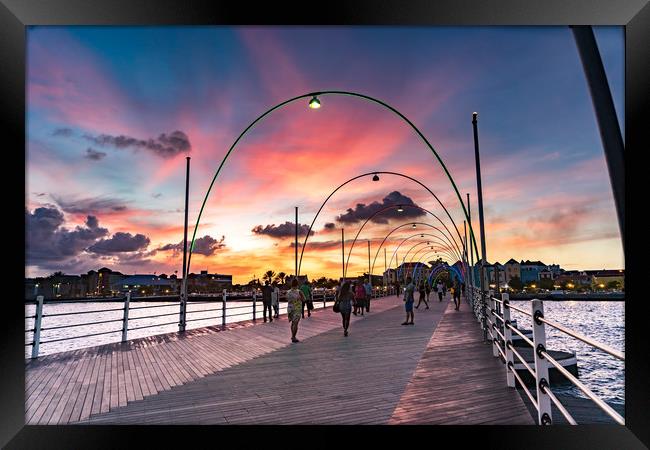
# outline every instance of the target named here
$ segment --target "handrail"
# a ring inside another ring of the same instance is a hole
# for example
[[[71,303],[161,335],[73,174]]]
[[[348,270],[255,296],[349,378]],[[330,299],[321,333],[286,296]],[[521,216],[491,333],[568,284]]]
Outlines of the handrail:
[[[624,425],[625,422],[622,416],[621,416],[606,403],[595,395],[590,389],[577,379],[545,351],[541,351],[542,356],[548,360],[551,364],[584,393],[620,425]]]
[[[123,331],[121,330],[116,330],[114,331],[109,331],[103,332],[84,335],[78,336],[74,336],[56,339],[51,340],[47,341],[41,341],[40,344],[50,343],[55,342],[66,340],[82,338],[86,337],[90,337],[99,335],[117,333]]]
[[[43,314],[42,307],[43,303],[48,304],[48,309],[52,304],[61,303],[70,303],[74,301],[63,301],[44,302],[42,295],[37,298],[36,305],[37,309],[35,315],[26,315],[25,319],[33,319],[35,322],[33,327],[25,329],[25,333],[34,333],[32,342],[26,343],[24,347],[33,347],[32,358],[38,358],[38,345],[116,333],[122,332],[122,342],[127,341],[127,332],[149,328],[178,325],[178,321],[143,325],[129,328],[129,321],[151,319],[176,315],[178,311],[171,313],[154,314],[138,317],[129,316],[130,311],[142,309],[179,307],[178,296],[169,296],[169,300],[176,299],[173,303],[167,302],[160,304],[136,306],[131,306],[130,302],[140,300],[148,300],[155,297],[144,297],[132,298],[128,295],[124,298],[113,298],[112,302],[123,301],[125,306],[117,308],[47,314]],[[220,308],[193,309],[186,312],[195,315],[188,321],[197,322],[220,319],[224,325],[227,318],[234,318],[234,322],[239,322],[242,316],[252,316],[253,320],[260,318],[259,304],[263,302],[259,296],[244,297],[224,303],[223,294],[213,300],[205,301],[193,301],[189,298],[187,305],[195,305],[220,304]],[[100,325],[114,322],[122,322],[122,329],[98,332],[75,336],[64,336],[59,338],[41,341],[40,336],[41,331],[62,329],[86,326]],[[112,312],[122,312],[124,317],[96,321],[41,327],[41,320],[48,317],[73,316],[77,314],[108,313]],[[315,294],[313,298],[315,309],[328,308],[335,296],[326,291]],[[281,296],[278,300],[278,311],[282,314],[286,313],[286,298]],[[377,289],[378,298],[390,295],[387,291]],[[223,314],[215,316],[199,317],[203,313],[219,312]],[[241,313],[231,314],[235,309],[241,309]],[[106,299],[95,299],[100,302]]]
[[[544,390],[544,393],[548,395],[552,401],[567,420],[571,425],[577,425],[576,421],[557,398],[550,388],[549,389],[546,385],[542,385],[542,389]]]
[[[534,371],[521,355],[515,350],[513,345],[509,343],[508,342],[508,347],[519,360],[527,369],[531,374],[536,379],[536,375]]]
[[[102,321],[85,323],[75,324],[65,325],[50,327],[42,327],[40,331],[59,329],[69,328],[73,327],[86,326],[105,323],[116,322],[121,321],[124,319],[120,318],[118,319],[106,320]]]
[[[517,334],[527,343],[533,348],[535,348],[535,346],[533,342],[516,328],[509,324],[507,325],[510,330],[515,332]]]
[[[43,317],[47,317],[64,316],[70,315],[85,314],[101,312],[122,311],[124,311],[124,307],[120,308],[116,308],[104,310],[83,311],[75,312],[63,313],[47,314],[43,314],[42,318]]]
[[[515,310],[530,317],[532,317],[532,315],[531,313],[521,309],[511,304],[510,303],[509,308],[510,308]]]
[[[539,320],[544,323],[561,331],[569,335],[605,352],[619,359],[624,361],[625,359],[624,353],[615,350],[609,346],[595,341],[590,338],[579,333],[574,331],[570,330],[563,326],[554,322],[548,320],[543,317],[540,317]]]
[[[538,407],[538,403],[536,400],[532,395],[522,380],[514,367],[514,365],[510,366],[509,364],[508,369],[509,370],[511,370],[513,374],[527,395],[531,402],[535,407],[536,409],[540,408]]]
[[[161,317],[179,314],[176,311],[172,313],[161,314],[148,316],[134,317],[129,317],[129,320],[135,320],[151,318]]]
[[[502,339],[505,345],[493,345],[502,357],[507,369],[507,373],[511,372],[537,410],[540,424],[552,424],[550,404],[554,404],[565,418],[572,425],[577,425],[576,421],[566,408],[552,391],[548,383],[549,376],[547,367],[553,367],[581,391],[611,418],[621,425],[625,424],[624,418],[572,374],[550,355],[546,349],[546,341],[544,325],[548,325],[591,346],[599,349],[620,360],[625,360],[624,352],[619,352],[608,345],[596,341],[578,332],[571,330],[564,326],[548,319],[544,318],[543,301],[532,299],[532,312],[526,311],[510,304],[508,297],[505,293],[503,299],[498,299],[491,296],[487,298],[503,305],[504,312],[493,309],[488,310],[489,316],[485,317],[484,330],[495,340],[496,336]],[[535,350],[535,370],[528,363],[505,336],[506,330],[513,331]],[[527,337],[510,322],[509,307],[532,318],[534,342]],[[519,360],[535,380],[537,388],[537,400],[533,397],[514,367],[513,356]],[[474,306],[475,314],[480,316],[480,306],[477,310],[476,304],[482,300],[477,297]],[[469,291],[473,297],[480,295],[479,291],[470,287]],[[497,327],[497,322],[501,322],[503,326],[503,335]],[[508,377],[508,386],[517,386],[511,383],[512,379]],[[493,349],[494,356],[498,356],[497,352]]]

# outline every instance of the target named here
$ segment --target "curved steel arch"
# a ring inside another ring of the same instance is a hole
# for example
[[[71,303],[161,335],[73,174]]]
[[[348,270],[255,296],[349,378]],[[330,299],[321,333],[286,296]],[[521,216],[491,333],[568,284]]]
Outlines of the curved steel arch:
[[[385,236],[380,245],[373,260],[373,262],[371,268],[371,275],[374,271],[374,268],[379,252],[383,245],[391,234],[399,229],[408,225],[410,225],[413,223],[407,223],[398,226],[393,229]],[[443,232],[434,226],[432,226],[434,228],[442,233]],[[425,224],[430,226],[432,225],[427,224]],[[423,233],[418,233],[421,234]],[[435,235],[430,235],[433,236]]]
[[[436,215],[425,208],[415,205],[396,204],[387,206],[377,211],[367,218],[361,226],[358,231],[350,247],[346,261],[345,265],[344,276],[346,276],[349,263],[350,256],[359,235],[367,223],[376,216],[381,213],[390,209],[397,207],[409,207],[418,209],[434,216]],[[448,242],[453,248],[454,244],[458,250],[459,254],[461,253],[460,247],[454,239],[450,239]],[[448,237],[447,236],[443,234],[444,237]]]
[[[397,251],[405,241],[417,236],[417,235],[422,233],[419,233],[412,236],[410,236],[403,240],[397,247],[393,253],[390,260],[389,259],[388,267],[392,267],[392,262],[395,257]],[[417,222],[415,223],[427,226],[428,226],[432,228],[438,229],[434,226],[426,223],[421,222]],[[396,262],[397,264],[397,259]]]
[[[425,185],[415,178],[397,172],[387,171],[378,171],[374,172],[369,172],[353,177],[341,184],[331,192],[321,205],[312,221],[302,246],[298,266],[298,275],[300,273],[303,256],[306,245],[314,224],[324,206],[335,193],[344,186],[351,182],[363,177],[373,175],[382,174],[386,174],[400,176],[406,178],[415,182],[425,189],[436,199],[447,215],[456,231],[461,242],[463,241],[458,229],[458,227],[447,209],[435,193],[432,191]],[[432,213],[431,213],[445,228],[451,236],[451,233],[442,220]]]
[[[406,237],[402,242],[402,243],[409,239],[416,237],[421,237],[428,236],[434,239],[436,239],[433,243],[440,245],[440,248],[447,250],[449,250],[448,244],[441,240],[438,235],[433,234],[429,233],[416,233],[418,234],[413,234]],[[373,273],[372,269],[370,273]],[[371,268],[374,269],[374,267]],[[392,264],[392,259],[391,262]]]
[[[402,265],[402,268],[405,263],[406,258],[409,254],[414,248],[423,244],[431,245],[427,243],[423,241],[422,241],[410,247],[409,249],[403,257],[401,267]],[[447,249],[443,247],[438,247],[436,250],[436,253],[439,249],[441,251],[439,252],[445,256],[454,258],[456,257],[452,254],[447,253]],[[398,272],[398,275],[401,274],[401,268]],[[412,257],[409,263],[409,265],[412,261]],[[400,265],[398,265],[399,269]]]
[[[272,112],[288,104],[301,99],[309,97],[328,95],[339,95],[350,96],[364,99],[382,106],[393,112],[410,126],[417,134],[434,155],[450,181],[455,192],[469,226],[470,233],[476,254],[478,255],[478,249],[472,226],[468,216],[467,210],[456,185],[452,177],[444,163],[434,148],[421,131],[402,113],[390,105],[380,100],[370,96],[351,91],[333,90],[323,90],[325,91],[312,92],[293,97],[277,104],[265,111],[249,124],[239,135],[227,151],[218,168],[211,182],[207,191],[198,215],[196,224],[194,228],[185,272],[189,273],[191,257],[200,220],[208,197],[215,182],[225,163],[237,144],[252,127]]]

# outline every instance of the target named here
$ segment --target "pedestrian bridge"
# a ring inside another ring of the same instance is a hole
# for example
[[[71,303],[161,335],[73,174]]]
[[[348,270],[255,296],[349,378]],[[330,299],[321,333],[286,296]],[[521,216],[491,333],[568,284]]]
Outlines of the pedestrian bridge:
[[[298,336],[300,343],[292,344],[286,315],[271,323],[247,322],[221,327],[210,327],[44,356],[26,363],[26,424],[292,424],[535,424],[534,420],[518,393],[503,382],[505,368],[492,354],[468,305],[464,303],[458,312],[448,300],[431,302],[430,310],[416,309],[415,326],[402,326],[404,315],[402,300],[392,296],[373,301],[370,313],[352,318],[349,337],[343,337],[340,315],[328,309],[313,311],[312,317],[301,320]]]

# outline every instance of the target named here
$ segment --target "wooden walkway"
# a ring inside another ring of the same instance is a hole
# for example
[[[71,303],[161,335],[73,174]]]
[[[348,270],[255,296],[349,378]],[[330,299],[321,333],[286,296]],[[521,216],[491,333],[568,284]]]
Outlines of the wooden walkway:
[[[483,342],[483,334],[469,306],[464,302],[458,312],[451,303],[434,333],[415,371],[413,379],[402,396],[390,420],[389,424],[434,424],[467,425],[498,424],[505,425],[536,424],[515,389],[506,387],[505,366],[492,355],[491,345]]]
[[[272,323],[250,322],[232,326],[225,332],[216,327],[153,337],[48,356],[27,363],[26,424],[278,424],[499,423],[516,424],[535,423],[516,391],[505,386],[503,367],[483,342],[478,324],[464,303],[462,312],[455,312],[447,301],[432,302],[429,310],[417,309],[415,315],[416,326],[401,326],[404,316],[402,299],[389,298],[374,301],[370,313],[361,318],[353,316],[348,338],[342,335],[340,316],[329,309],[315,311],[310,319],[301,319],[298,344],[289,343],[289,325],[285,317]]]
[[[290,344],[290,329],[285,314],[280,320],[265,324],[260,320],[225,325],[225,333],[220,326],[189,330],[184,333],[172,333],[49,355],[26,361],[26,407],[25,424],[63,424],[74,423],[165,391],[247,361]],[[340,316],[329,309],[313,311],[312,317],[301,321],[298,337],[302,340],[341,326]],[[395,307],[394,296],[388,300],[373,300],[372,312]],[[363,318],[352,317],[352,323]]]

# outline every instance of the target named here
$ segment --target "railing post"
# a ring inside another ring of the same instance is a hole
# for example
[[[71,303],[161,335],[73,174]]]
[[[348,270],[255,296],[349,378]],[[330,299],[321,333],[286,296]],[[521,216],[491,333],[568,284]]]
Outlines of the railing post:
[[[505,341],[504,344],[504,352],[506,356],[506,362],[505,360],[506,367],[507,387],[516,387],[514,375],[510,369],[510,367],[514,365],[514,356],[511,348],[512,344],[512,332],[508,326],[510,322],[509,294],[503,292],[501,296],[503,303],[503,318],[504,320],[503,325]]]
[[[535,346],[534,353],[534,358],[536,378],[536,383],[538,410],[538,424],[543,425],[552,425],[551,401],[549,396],[545,393],[544,388],[549,388],[549,378],[548,363],[540,353],[546,350],[545,324],[538,319],[544,317],[543,302],[538,299],[534,299],[531,303],[532,324],[533,330],[533,341]]]
[[[127,342],[128,324],[129,308],[131,293],[130,291],[126,293],[124,304],[123,322],[122,331],[122,342]]]
[[[487,337],[486,304],[486,296],[487,292],[482,290],[481,291],[481,304],[480,308],[481,312],[481,320],[483,332],[483,339],[485,343],[487,341]]]
[[[253,305],[252,309],[253,321],[256,321],[256,293],[254,290],[252,296]]]
[[[326,308],[326,295],[327,295],[325,291],[323,293],[323,308]]]
[[[488,305],[489,309],[488,314],[492,324],[490,327],[492,328],[492,349],[494,358],[499,356],[498,345],[498,336],[496,330],[496,326],[498,321],[496,318],[496,303],[494,299],[494,291],[489,289],[488,298]]]
[[[222,305],[222,327],[225,327],[226,323],[226,309],[227,293],[226,289],[223,290]]]
[[[37,358],[39,353],[40,335],[42,318],[43,314],[43,304],[44,296],[40,294],[37,298],[35,317],[35,321],[33,339],[32,354],[32,358]]]

